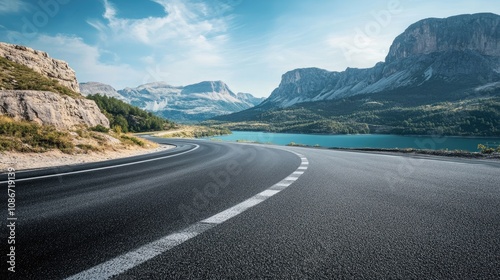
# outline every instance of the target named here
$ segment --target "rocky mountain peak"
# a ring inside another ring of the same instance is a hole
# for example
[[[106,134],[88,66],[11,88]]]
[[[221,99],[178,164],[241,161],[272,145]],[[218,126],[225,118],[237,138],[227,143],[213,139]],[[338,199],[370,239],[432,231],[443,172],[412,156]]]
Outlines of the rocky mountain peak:
[[[24,65],[41,74],[57,81],[62,85],[78,93],[80,92],[79,85],[74,70],[70,68],[68,64],[64,61],[51,58],[46,52],[35,50],[28,47],[0,42],[0,56],[16,63]]]
[[[205,81],[191,85],[181,86],[172,86],[164,81],[145,84],[134,88],[126,88],[121,90],[115,91],[113,87],[104,84],[92,82],[81,84],[83,94],[95,94],[99,93],[120,99],[130,104],[155,113],[159,115],[178,122],[190,122],[203,120],[218,115],[226,114],[235,112],[250,108],[261,103],[264,98],[257,98],[250,94],[246,93],[235,95],[223,81]]]
[[[500,16],[489,13],[480,13],[478,14],[460,15],[441,19],[435,18],[424,19],[411,25],[400,35],[395,39],[386,58],[386,62],[391,62],[416,55],[450,51],[474,51],[482,55],[491,56],[500,56]]]
[[[212,92],[216,92],[220,94],[225,94],[230,95],[235,97],[236,96],[223,81],[204,81],[199,83],[191,85],[185,86],[183,92],[188,94],[191,93],[200,93],[204,92],[208,93]]]
[[[289,71],[282,75],[282,79],[281,84],[284,85],[289,84],[296,83],[302,80],[306,81],[312,78],[319,77],[317,76],[323,77],[327,75],[329,75],[330,72],[326,70],[312,67],[313,68],[301,68]]]

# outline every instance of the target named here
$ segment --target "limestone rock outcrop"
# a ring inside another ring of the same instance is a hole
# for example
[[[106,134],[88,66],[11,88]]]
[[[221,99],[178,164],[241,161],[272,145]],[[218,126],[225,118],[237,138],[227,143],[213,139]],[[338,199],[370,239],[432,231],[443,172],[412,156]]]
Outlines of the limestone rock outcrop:
[[[15,91],[5,90],[0,92],[0,115],[6,115],[18,120],[23,120],[34,121],[43,125],[52,125],[59,129],[70,129],[78,125],[85,125],[92,127],[99,125],[109,128],[109,121],[106,117],[100,110],[94,101],[86,99],[77,99],[51,92],[43,91],[27,91],[17,90]]]

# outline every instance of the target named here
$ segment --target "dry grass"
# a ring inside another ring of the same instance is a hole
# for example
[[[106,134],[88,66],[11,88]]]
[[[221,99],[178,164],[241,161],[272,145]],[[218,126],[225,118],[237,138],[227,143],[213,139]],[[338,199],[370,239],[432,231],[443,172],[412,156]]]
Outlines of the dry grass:
[[[99,152],[114,151],[122,149],[133,149],[134,147],[151,148],[156,148],[157,144],[147,140],[136,137],[130,134],[118,134],[111,131],[107,133],[95,131],[84,126],[78,126],[72,130],[64,131],[60,131],[52,126],[40,125],[34,122],[22,121],[18,121],[4,115],[0,115],[0,151],[4,151],[28,153],[42,153],[53,150],[58,150],[67,154],[87,154],[93,152]]]
[[[66,87],[61,85],[55,80],[46,77],[36,72],[28,67],[11,61],[3,57],[0,57],[0,90],[28,90],[49,91],[76,98],[84,98],[82,95],[75,92]]]

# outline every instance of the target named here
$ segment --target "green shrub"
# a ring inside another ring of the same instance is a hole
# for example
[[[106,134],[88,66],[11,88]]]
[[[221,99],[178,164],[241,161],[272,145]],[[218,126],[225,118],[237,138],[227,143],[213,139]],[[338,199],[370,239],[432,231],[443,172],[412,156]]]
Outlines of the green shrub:
[[[491,154],[495,152],[495,148],[491,148],[486,146],[482,144],[478,144],[478,151],[479,149],[481,153],[486,154]],[[499,150],[500,146],[499,148],[496,149]]]
[[[53,149],[58,149],[66,153],[72,153],[74,150],[74,145],[70,139],[70,135],[66,132],[57,131],[55,127],[51,126],[43,126],[33,122],[21,121],[16,121],[11,118],[4,116],[0,116],[0,150],[8,151],[31,152],[44,152]]]
[[[108,133],[109,132],[109,128],[107,128],[99,124],[100,125],[95,126],[90,128],[90,130],[98,132]]]

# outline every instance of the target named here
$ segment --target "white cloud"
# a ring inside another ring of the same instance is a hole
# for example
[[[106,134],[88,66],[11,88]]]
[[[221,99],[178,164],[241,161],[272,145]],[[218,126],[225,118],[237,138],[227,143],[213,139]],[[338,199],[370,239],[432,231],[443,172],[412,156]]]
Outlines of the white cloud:
[[[212,44],[212,37],[216,37],[226,31],[227,27],[226,19],[208,14],[209,10],[206,3],[192,3],[188,1],[170,0],[154,0],[163,7],[166,13],[165,17],[151,17],[140,19],[130,19],[117,17],[117,9],[110,1],[104,0],[105,12],[103,15],[105,22],[101,20],[89,20],[88,23],[104,34],[104,38],[120,41],[125,41],[129,40],[138,41],[146,45],[153,46],[158,46],[162,44],[174,42],[192,47],[205,47]],[[199,38],[204,37],[206,41],[200,44]]]
[[[22,11],[27,9],[27,4],[20,0],[14,0],[16,1],[10,0],[3,0],[1,1],[0,2],[0,14],[15,13]]]
[[[101,52],[108,50],[115,52],[119,58],[130,61],[144,73],[138,77],[141,83],[157,81],[161,80],[175,85],[192,83],[212,78],[221,80],[229,71],[226,56],[228,38],[227,31],[231,18],[224,14],[231,9],[229,5],[223,1],[208,2],[211,4],[201,2],[174,0],[151,0],[162,6],[166,15],[162,17],[149,17],[140,19],[120,18],[119,13],[119,1],[115,5],[109,0],[103,0],[105,11],[101,18],[86,21],[98,31],[100,40],[96,45],[101,47],[95,51]],[[219,73],[219,77],[215,77],[215,73]]]
[[[68,62],[71,68],[75,70],[79,82],[96,81],[114,85],[123,85],[135,86],[139,84],[142,78],[147,73],[142,73],[134,69],[129,65],[125,64],[106,64],[98,61],[102,51],[96,47],[85,44],[81,38],[75,37],[70,37],[62,35],[51,36],[45,35],[41,35],[29,45],[36,49],[47,51],[52,58],[60,59]]]

